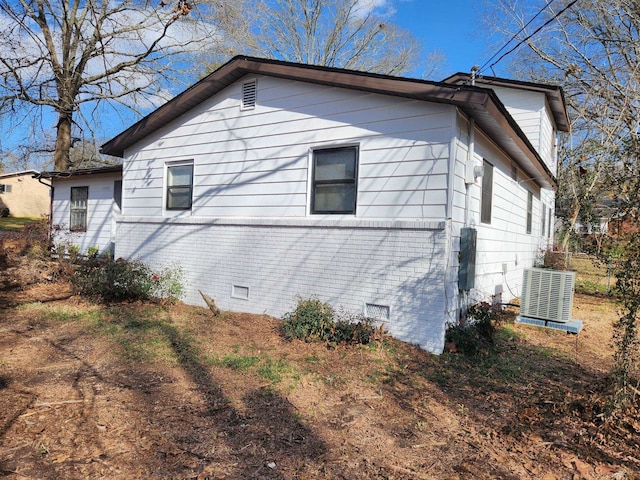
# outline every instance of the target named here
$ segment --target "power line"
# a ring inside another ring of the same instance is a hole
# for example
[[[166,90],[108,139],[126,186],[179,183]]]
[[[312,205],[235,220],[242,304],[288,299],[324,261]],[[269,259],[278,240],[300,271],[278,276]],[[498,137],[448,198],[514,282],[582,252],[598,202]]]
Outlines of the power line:
[[[487,65],[519,35],[540,15],[552,4],[554,0],[549,0],[528,22],[517,32],[493,55],[477,70],[482,71]]]
[[[493,69],[493,66],[499,62],[506,56],[514,51],[545,27],[549,24],[555,20],[563,13],[576,3],[579,0],[573,0],[565,7],[561,10],[530,34],[519,42],[517,45],[502,55],[494,62],[488,67]]]

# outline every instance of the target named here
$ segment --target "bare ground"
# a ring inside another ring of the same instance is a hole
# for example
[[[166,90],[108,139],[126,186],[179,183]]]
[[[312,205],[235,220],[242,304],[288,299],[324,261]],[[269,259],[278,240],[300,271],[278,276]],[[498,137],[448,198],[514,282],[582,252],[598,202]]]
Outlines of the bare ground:
[[[166,306],[150,304],[95,305],[71,295],[70,285],[57,281],[46,264],[31,265],[26,276],[6,257],[0,277],[0,380],[0,477],[11,479],[157,478],[196,479],[603,479],[640,478],[640,424],[633,414],[616,422],[607,420],[603,385],[611,360],[609,344],[615,309],[609,298],[577,296],[574,316],[585,321],[585,329],[578,337],[512,324],[501,332],[496,354],[470,359],[460,354],[430,355],[412,346],[384,337],[373,347],[335,347],[282,340],[277,319],[264,316],[225,313],[214,319],[208,310],[182,305]]]

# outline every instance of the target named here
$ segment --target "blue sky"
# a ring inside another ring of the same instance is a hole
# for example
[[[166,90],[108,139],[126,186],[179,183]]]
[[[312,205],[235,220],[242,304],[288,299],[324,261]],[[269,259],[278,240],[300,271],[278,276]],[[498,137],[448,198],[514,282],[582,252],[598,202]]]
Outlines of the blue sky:
[[[444,64],[439,66],[437,73],[427,75],[428,80],[440,80],[456,72],[468,73],[473,65],[483,65],[495,52],[495,48],[482,28],[481,18],[486,15],[481,10],[485,0],[362,0],[382,9],[389,8],[394,12],[390,21],[411,32],[416,36],[426,52],[436,51],[444,57]],[[128,114],[121,118],[111,112],[95,132],[99,138],[107,139],[125,129],[135,120]],[[48,134],[54,135],[55,118],[45,113],[43,126]],[[18,131],[16,136],[10,136],[0,143],[0,147],[11,149],[11,144],[18,141],[23,132]],[[501,62],[495,70],[495,74],[501,76],[509,76],[505,71],[506,62]],[[427,72],[419,68],[408,76],[423,77]],[[491,74],[490,70],[486,69],[484,74]]]
[[[393,20],[402,27],[412,32],[421,42],[428,51],[437,50],[446,57],[446,64],[443,68],[444,76],[458,72],[468,73],[473,65],[482,65],[495,53],[487,36],[483,31],[480,19],[483,15],[482,10],[483,0],[396,0],[393,6],[396,11]],[[496,67],[496,74],[505,75],[503,61]],[[439,80],[442,78],[429,78],[433,80]]]

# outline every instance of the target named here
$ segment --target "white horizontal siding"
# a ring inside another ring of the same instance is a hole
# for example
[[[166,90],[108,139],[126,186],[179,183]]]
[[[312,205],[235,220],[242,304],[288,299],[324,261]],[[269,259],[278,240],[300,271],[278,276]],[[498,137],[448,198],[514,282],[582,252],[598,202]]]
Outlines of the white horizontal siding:
[[[496,93],[511,115],[518,124],[549,169],[555,174],[556,170],[556,158],[555,153],[556,135],[550,108],[543,93],[503,87],[496,87],[492,85],[491,87]]]
[[[540,149],[541,156],[547,166],[555,176],[557,173],[557,163],[556,148],[557,140],[553,125],[550,110],[551,109],[547,108],[541,113],[540,138]]]
[[[255,110],[242,112],[239,108],[239,81],[128,151],[124,185],[127,199],[125,215],[163,215],[164,163],[176,160],[194,160],[194,209],[188,214],[207,217],[247,215],[252,217],[273,216],[273,208],[280,208],[280,213],[294,216],[309,215],[309,168],[312,149],[355,144],[359,147],[359,167],[357,217],[443,218],[446,207],[447,166],[454,108],[447,106],[259,76],[257,103]]]
[[[476,136],[476,151],[494,165],[494,172],[492,218],[490,224],[479,223],[480,201],[480,185],[472,187],[472,206],[474,222],[478,232],[476,267],[476,284],[473,294],[476,298],[486,300],[496,295],[504,301],[519,295],[523,269],[533,265],[545,244],[541,234],[541,212],[540,189],[534,184],[519,177],[514,181],[511,176],[511,161],[505,157],[482,137]],[[533,214],[531,235],[526,233],[527,198],[529,190],[533,193]],[[505,274],[502,267],[506,267]]]
[[[54,225],[54,242],[59,248],[66,244],[72,244],[78,246],[82,254],[86,253],[89,247],[96,247],[102,252],[110,248],[115,232],[112,232],[114,215],[116,215],[113,197],[114,193],[114,181],[120,179],[120,175],[112,174],[103,174],[99,175],[90,175],[53,180],[54,191],[53,212],[52,224]],[[85,232],[69,232],[70,212],[70,193],[72,187],[88,187],[87,228]]]

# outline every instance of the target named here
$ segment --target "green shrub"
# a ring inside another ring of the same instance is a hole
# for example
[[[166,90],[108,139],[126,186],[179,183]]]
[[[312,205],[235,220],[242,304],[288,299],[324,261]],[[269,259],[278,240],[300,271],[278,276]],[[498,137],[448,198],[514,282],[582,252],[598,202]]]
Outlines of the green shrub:
[[[112,259],[108,257],[101,257],[91,257],[80,264],[72,278],[73,285],[79,294],[97,300],[105,302],[115,302],[157,299],[177,300],[183,295],[184,288],[181,282],[182,272],[178,266],[155,273],[149,266],[139,260]]]
[[[351,344],[368,344],[374,336],[375,330],[371,320],[361,315],[353,315],[342,313],[338,314],[330,305],[314,297],[307,299],[299,299],[295,310],[284,315],[281,328],[284,336],[289,340],[298,339],[309,342],[314,341],[322,341],[334,344],[346,343]]]
[[[173,264],[168,267],[158,272],[153,274],[151,278],[152,282],[151,295],[155,298],[163,299],[166,301],[173,303],[183,297],[185,292],[185,287],[184,272],[180,266],[176,264]]]
[[[495,335],[498,329],[498,320],[495,315],[495,311],[493,306],[485,301],[468,307],[467,314],[467,321],[463,323],[449,327],[446,333],[445,338],[446,342],[454,344],[457,350],[470,356],[475,356],[484,352],[490,351],[494,345]]]
[[[286,314],[283,318],[282,329],[284,336],[288,339],[298,339],[306,341],[320,340],[324,341],[329,338],[334,321],[334,311],[332,307],[316,298],[313,297],[308,299],[299,299],[295,310]]]

